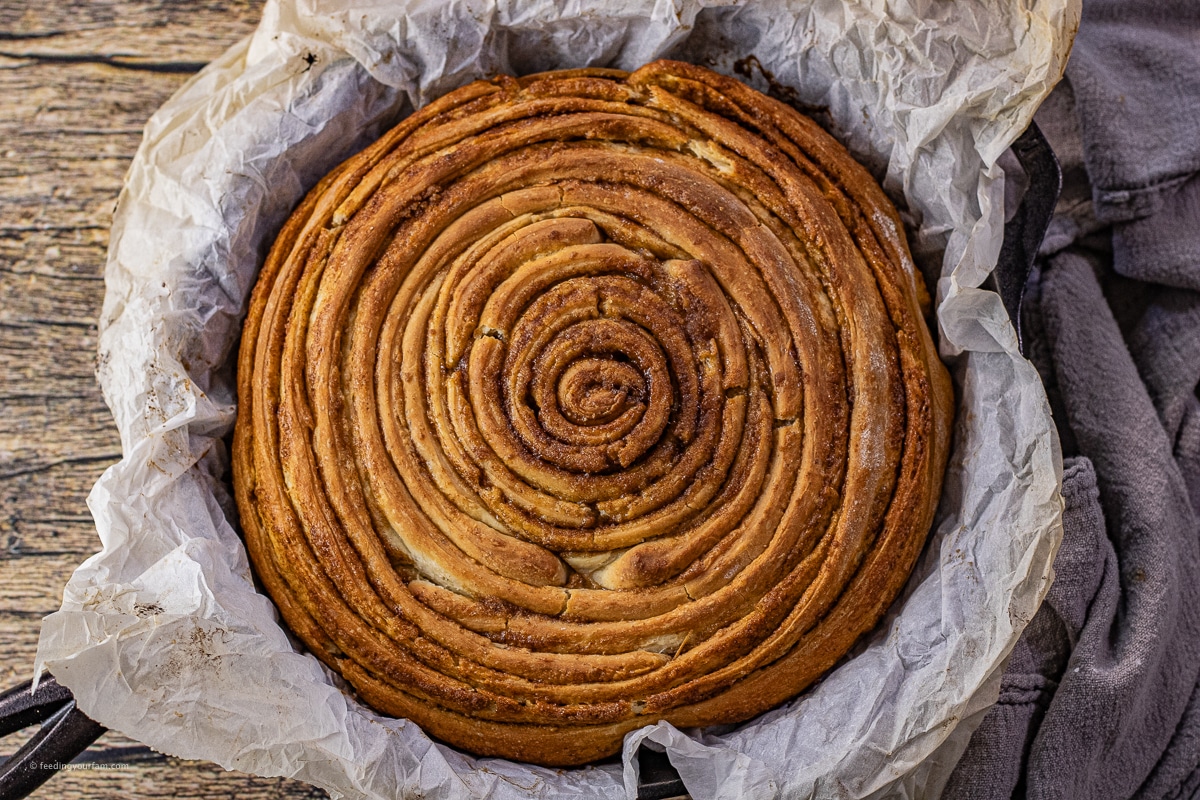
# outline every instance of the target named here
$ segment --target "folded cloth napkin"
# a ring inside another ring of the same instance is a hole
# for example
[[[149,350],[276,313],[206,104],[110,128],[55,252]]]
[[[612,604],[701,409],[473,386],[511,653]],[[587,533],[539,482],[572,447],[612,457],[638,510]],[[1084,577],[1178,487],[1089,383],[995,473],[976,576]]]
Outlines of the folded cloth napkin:
[[[1088,1],[1065,80],[1036,117],[1064,165],[1064,190],[1027,293],[1023,319],[1026,351],[1043,376],[1062,440],[1064,456],[1064,537],[1050,594],[1014,649],[1003,677],[1000,697],[975,734],[942,797],[982,799],[1019,797],[1082,800],[1200,797],[1200,365],[1200,4],[1185,1],[1124,3]]]

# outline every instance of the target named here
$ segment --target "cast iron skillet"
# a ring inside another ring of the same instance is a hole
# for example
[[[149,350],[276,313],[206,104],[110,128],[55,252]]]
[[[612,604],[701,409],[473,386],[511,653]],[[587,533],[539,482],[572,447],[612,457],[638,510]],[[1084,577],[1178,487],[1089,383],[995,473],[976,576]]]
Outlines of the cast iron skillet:
[[[21,750],[0,764],[0,800],[21,800],[85,751],[106,729],[83,714],[77,707],[69,690],[47,674],[33,691],[31,680],[0,694],[0,738],[38,723],[43,727]],[[1020,309],[1026,283],[1038,248],[1044,236],[1061,188],[1061,172],[1057,159],[1035,123],[1030,126],[1011,147],[1029,181],[1014,217],[1006,223],[1001,253],[992,279],[1021,340]],[[686,797],[686,789],[666,755],[642,746],[639,751],[639,800],[663,800]]]

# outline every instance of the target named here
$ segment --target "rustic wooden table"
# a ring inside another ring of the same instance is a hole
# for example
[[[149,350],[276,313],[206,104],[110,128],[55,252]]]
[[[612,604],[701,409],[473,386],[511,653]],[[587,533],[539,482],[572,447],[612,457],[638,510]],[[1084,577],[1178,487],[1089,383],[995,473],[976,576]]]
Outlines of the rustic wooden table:
[[[100,546],[84,499],[101,472],[121,456],[117,432],[93,376],[98,317],[104,291],[103,270],[112,210],[145,121],[190,75],[255,28],[262,8],[258,0],[90,0],[86,3],[0,0],[0,689],[30,678],[42,617],[59,606],[64,585],[75,566]],[[136,798],[165,797],[314,798],[325,794],[304,784],[227,772],[215,765],[164,757],[125,737],[110,732],[89,749],[74,769],[58,775],[33,796],[44,798]],[[0,742],[0,758],[13,752],[25,739],[14,736]]]

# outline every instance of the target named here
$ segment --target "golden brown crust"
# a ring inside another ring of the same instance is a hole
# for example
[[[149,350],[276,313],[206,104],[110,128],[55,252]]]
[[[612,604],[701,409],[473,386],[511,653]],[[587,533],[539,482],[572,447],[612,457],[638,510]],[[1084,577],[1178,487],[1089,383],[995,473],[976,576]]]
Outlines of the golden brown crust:
[[[251,561],[292,630],[371,705],[470,751],[552,765],[580,764],[615,752],[626,732],[661,719],[688,726],[745,720],[801,692],[874,626],[907,578],[932,520],[947,454],[952,405],[949,382],[922,319],[927,299],[893,208],[865,170],[809,119],[733,80],[694,66],[661,60],[629,74],[611,70],[578,70],[472,83],[416,113],[322,181],[298,208],[275,243],[254,292],[241,343],[234,479]]]

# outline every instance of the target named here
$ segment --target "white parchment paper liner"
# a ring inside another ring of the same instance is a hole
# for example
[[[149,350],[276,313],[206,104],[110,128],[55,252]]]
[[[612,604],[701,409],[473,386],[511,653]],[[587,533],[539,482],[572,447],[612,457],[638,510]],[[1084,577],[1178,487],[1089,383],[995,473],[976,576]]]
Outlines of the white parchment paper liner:
[[[115,215],[107,268],[98,375],[122,436],[124,459],[104,474],[89,499],[104,549],[80,566],[66,587],[62,609],[45,620],[37,655],[97,721],[167,753],[267,776],[286,775],[319,785],[336,797],[509,798],[634,797],[637,779],[635,749],[642,739],[666,750],[696,800],[715,798],[936,796],[997,688],[1000,666],[1049,586],[1052,557],[1061,535],[1060,457],[1046,399],[1034,369],[1019,355],[1015,335],[997,295],[979,288],[997,260],[1003,229],[1003,172],[995,163],[1060,76],[1079,15],[1078,0],[1032,0],[1023,6],[1002,0],[763,3],[743,7],[693,0],[347,2],[343,0],[271,0],[258,30],[192,79],[150,119]],[[563,771],[466,756],[431,741],[412,723],[378,717],[350,699],[314,657],[296,651],[267,600],[254,590],[226,486],[226,436],[233,425],[232,357],[248,292],[271,239],[294,204],[320,176],[410,110],[449,89],[492,73],[603,64],[631,69],[668,54],[730,72],[738,59],[752,55],[803,103],[828,108],[822,118],[909,208],[918,253],[936,275],[943,352],[955,371],[958,408],[954,453],[934,537],[903,600],[869,641],[805,696],[730,732],[682,732],[662,722],[628,736],[622,764]]]

